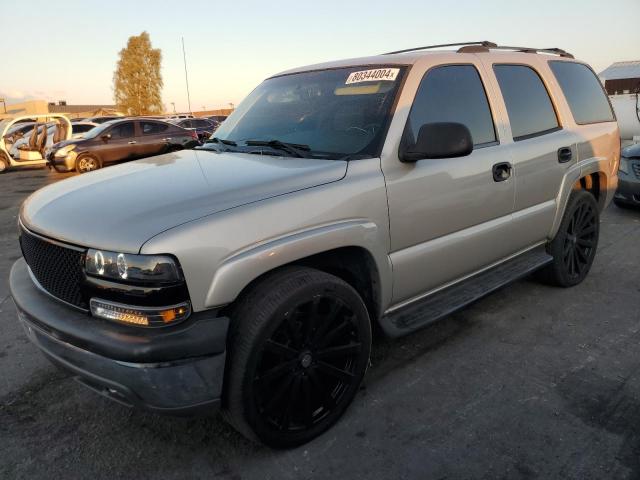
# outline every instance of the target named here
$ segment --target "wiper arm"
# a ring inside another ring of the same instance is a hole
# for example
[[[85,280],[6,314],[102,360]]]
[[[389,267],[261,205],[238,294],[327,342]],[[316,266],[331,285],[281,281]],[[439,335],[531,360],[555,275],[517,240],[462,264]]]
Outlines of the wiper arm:
[[[275,139],[266,141],[256,140],[248,140],[245,142],[247,146],[266,146],[274,149],[278,149],[284,151],[293,155],[301,158],[305,157],[305,153],[311,151],[309,145],[299,144],[285,142]]]
[[[226,145],[235,146],[238,144],[234,141],[218,138],[220,137],[214,137],[206,140],[204,143],[218,143]]]

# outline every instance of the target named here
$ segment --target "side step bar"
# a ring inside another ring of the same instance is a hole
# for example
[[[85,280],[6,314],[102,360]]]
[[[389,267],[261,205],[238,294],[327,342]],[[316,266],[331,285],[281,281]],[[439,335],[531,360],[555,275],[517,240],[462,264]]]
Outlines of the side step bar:
[[[386,334],[392,337],[398,337],[417,330],[437,321],[514,281],[526,276],[551,262],[553,258],[546,252],[544,246],[540,246],[519,255],[498,265],[419,300],[386,315],[381,320],[381,325]]]

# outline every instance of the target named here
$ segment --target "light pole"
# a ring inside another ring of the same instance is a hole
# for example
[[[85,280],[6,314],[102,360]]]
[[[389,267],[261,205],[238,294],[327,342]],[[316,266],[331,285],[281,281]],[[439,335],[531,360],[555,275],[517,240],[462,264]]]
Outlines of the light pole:
[[[185,74],[186,89],[188,104],[189,109],[189,113],[192,113],[190,100],[190,96],[188,78],[187,69],[186,58],[186,54],[184,41],[184,37],[182,37],[182,43],[183,55]]]
[[[8,113],[7,112],[6,106],[6,102],[4,98],[0,98],[0,102],[4,103],[3,104],[4,110],[4,114]]]
[[[173,108],[173,113],[176,114],[175,102],[170,102]]]

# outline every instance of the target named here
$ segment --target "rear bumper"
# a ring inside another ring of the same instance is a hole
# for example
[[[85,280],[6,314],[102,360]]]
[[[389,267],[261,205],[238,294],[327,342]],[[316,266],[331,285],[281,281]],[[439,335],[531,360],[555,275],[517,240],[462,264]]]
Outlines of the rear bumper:
[[[10,276],[10,288],[22,324],[29,339],[55,364],[70,372],[82,383],[110,398],[123,404],[161,413],[184,414],[210,411],[219,405],[222,391],[226,354],[225,350],[228,319],[210,314],[195,314],[182,325],[158,329],[143,329],[101,320],[59,302],[40,290],[31,279],[26,263],[21,258],[13,266]]]
[[[633,173],[627,174],[623,172],[618,172],[618,186],[614,197],[616,201],[626,203],[626,204],[640,206],[640,180],[634,177]]]

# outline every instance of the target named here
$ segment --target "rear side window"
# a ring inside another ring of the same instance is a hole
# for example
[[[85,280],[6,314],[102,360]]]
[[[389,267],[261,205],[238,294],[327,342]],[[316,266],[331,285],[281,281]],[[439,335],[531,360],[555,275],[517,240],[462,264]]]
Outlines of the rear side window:
[[[496,142],[496,136],[491,112],[481,79],[475,67],[471,65],[452,65],[448,66],[437,67],[427,72],[420,85],[411,110],[407,127],[408,141],[415,142],[421,126],[427,123],[444,122],[454,122],[464,124],[470,131],[475,146]]]
[[[166,131],[169,125],[165,124],[156,122],[140,122],[140,124],[143,135],[147,135],[160,133]]]
[[[531,67],[520,65],[494,65],[494,70],[505,102],[514,140],[518,141],[551,132],[559,129],[559,124],[549,95],[539,75]]]
[[[585,124],[613,121],[614,117],[610,105],[600,82],[590,68],[583,64],[561,61],[549,61],[550,66],[566,98],[576,123]]]

